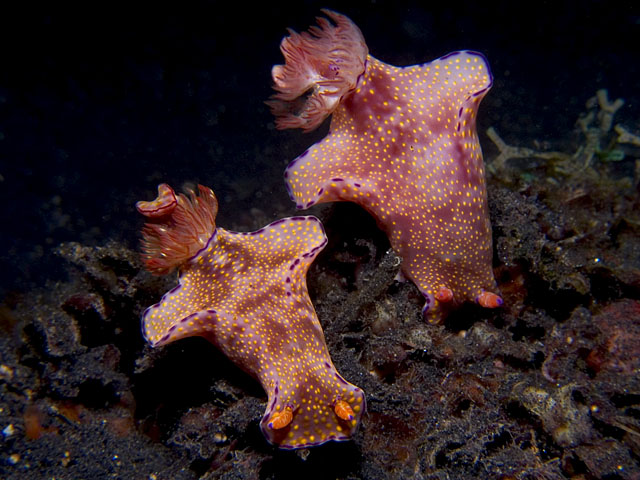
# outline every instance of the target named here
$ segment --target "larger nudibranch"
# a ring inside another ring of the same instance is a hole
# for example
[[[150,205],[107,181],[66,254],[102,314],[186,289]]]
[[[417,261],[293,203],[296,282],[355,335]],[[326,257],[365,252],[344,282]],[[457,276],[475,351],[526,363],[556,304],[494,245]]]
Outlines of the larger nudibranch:
[[[371,213],[388,236],[392,247],[402,258],[402,272],[416,284],[426,299],[424,310],[432,321],[440,321],[443,311],[465,301],[475,301],[486,308],[502,305],[502,299],[490,291],[496,288],[492,267],[492,244],[482,156],[475,126],[478,105],[493,83],[486,60],[481,54],[468,51],[454,52],[429,63],[401,68],[386,64],[369,55],[362,33],[348,18],[333,11],[322,10],[335,24],[318,17],[318,26],[300,34],[292,31],[280,44],[286,64],[274,66],[272,73],[277,92],[268,103],[275,115],[277,128],[301,128],[308,132],[317,127],[328,115],[333,114],[328,135],[288,165],[285,176],[291,198],[303,210],[317,203],[345,200],[358,203]]]
[[[163,345],[185,337],[199,335],[212,342],[239,366],[259,380],[268,395],[268,404],[260,425],[266,439],[282,448],[299,448],[318,445],[330,440],[347,440],[353,435],[366,405],[362,390],[342,378],[331,361],[322,330],[307,292],[306,275],[308,268],[327,242],[322,225],[316,217],[296,217],[279,220],[255,232],[238,233],[216,228],[217,200],[210,189],[199,185],[199,194],[178,195],[165,183],[158,187],[158,198],[150,202],[137,202],[137,209],[149,219],[143,230],[143,258],[148,269],[155,274],[165,274],[178,267],[180,284],[164,295],[160,302],[144,311],[142,323],[143,334],[152,347]]]

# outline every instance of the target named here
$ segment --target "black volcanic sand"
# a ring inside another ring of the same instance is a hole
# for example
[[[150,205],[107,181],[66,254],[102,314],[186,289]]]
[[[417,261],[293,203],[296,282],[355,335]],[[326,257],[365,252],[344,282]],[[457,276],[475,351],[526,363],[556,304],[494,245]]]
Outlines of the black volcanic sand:
[[[506,307],[488,312],[470,304],[449,317],[443,325],[429,325],[420,318],[421,298],[414,285],[394,282],[397,260],[373,220],[356,206],[341,203],[321,211],[331,241],[309,272],[309,286],[337,370],[367,393],[368,410],[354,441],[295,452],[280,451],[268,445],[258,430],[265,399],[259,385],[203,340],[193,337],[156,350],[145,346],[138,331],[140,313],[174,283],[174,278],[157,279],[142,270],[136,253],[114,242],[98,248],[66,243],[56,251],[75,268],[70,282],[58,283],[3,312],[0,377],[3,436],[3,478],[108,478],[287,478],[302,474],[318,478],[523,478],[637,478],[640,417],[640,245],[637,195],[600,191],[604,203],[595,209],[593,196],[577,204],[553,204],[550,190],[517,192],[491,182],[490,200],[496,247],[495,264]]]

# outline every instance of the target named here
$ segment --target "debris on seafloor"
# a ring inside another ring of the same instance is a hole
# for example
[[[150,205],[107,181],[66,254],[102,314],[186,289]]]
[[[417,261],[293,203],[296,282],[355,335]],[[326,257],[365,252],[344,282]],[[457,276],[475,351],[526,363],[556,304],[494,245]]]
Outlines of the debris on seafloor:
[[[507,161],[517,159],[542,159],[549,182],[562,177],[586,175],[584,171],[596,168],[594,157],[604,163],[617,162],[624,159],[640,147],[640,136],[633,134],[620,124],[614,126],[614,116],[624,104],[624,100],[609,101],[607,89],[599,89],[595,96],[588,99],[586,103],[586,112],[580,115],[576,122],[581,136],[581,142],[573,153],[551,151],[508,145],[493,127],[487,129],[486,134],[498,149],[499,154],[488,163],[487,169],[491,174],[509,177],[514,173]],[[639,167],[640,160],[636,160],[636,171]],[[638,178],[635,178],[634,186],[638,184]],[[520,174],[526,177],[527,172]]]

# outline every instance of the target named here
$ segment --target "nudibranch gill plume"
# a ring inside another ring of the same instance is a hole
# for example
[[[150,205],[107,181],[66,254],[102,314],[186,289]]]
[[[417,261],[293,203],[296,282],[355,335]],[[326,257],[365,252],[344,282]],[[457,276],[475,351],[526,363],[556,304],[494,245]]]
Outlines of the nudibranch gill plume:
[[[362,33],[347,17],[329,10],[323,10],[329,19],[318,17],[318,25],[303,33],[289,32],[280,45],[286,64],[274,66],[272,72],[276,94],[267,102],[275,115],[277,128],[301,128],[307,132],[319,126],[328,115],[332,116],[328,135],[289,164],[284,174],[290,195],[301,210],[322,202],[349,201],[357,203],[371,213],[388,236],[392,247],[402,258],[402,273],[417,285],[426,302],[423,310],[432,322],[442,321],[443,312],[468,300],[490,308],[501,306],[502,299],[491,291],[496,288],[492,267],[492,238],[488,212],[484,167],[475,124],[479,104],[493,83],[487,62],[481,54],[469,51],[456,51],[429,63],[401,68],[389,65],[369,55]]]
[[[332,363],[319,322],[307,291],[306,274],[313,261],[326,244],[327,240],[320,220],[310,216],[281,219],[251,233],[235,233],[215,226],[218,203],[212,191],[202,186],[188,196],[175,193],[167,184],[158,186],[158,197],[153,201],[137,203],[137,210],[148,218],[143,230],[143,259],[147,268],[154,274],[166,274],[177,268],[179,272],[179,284],[163,296],[160,302],[144,311],[142,323],[144,337],[154,347],[192,336],[202,336],[214,344],[236,364],[259,380],[268,396],[267,408],[260,423],[261,430],[270,442],[286,449],[315,446],[331,440],[347,440],[354,434],[365,408],[365,398],[362,390],[343,379]]]

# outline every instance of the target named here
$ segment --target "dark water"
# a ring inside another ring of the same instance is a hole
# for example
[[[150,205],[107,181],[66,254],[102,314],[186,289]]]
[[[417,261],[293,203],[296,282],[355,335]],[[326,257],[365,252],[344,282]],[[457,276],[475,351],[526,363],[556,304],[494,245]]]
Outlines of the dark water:
[[[560,144],[568,138],[585,101],[599,88],[608,88],[611,98],[624,98],[627,102],[616,118],[637,134],[640,130],[639,71],[640,9],[632,2],[380,2],[299,2],[293,7],[268,1],[251,8],[244,2],[196,2],[169,8],[147,3],[135,6],[113,3],[76,7],[53,5],[27,7],[0,15],[1,48],[0,71],[0,298],[64,275],[52,251],[60,242],[73,240],[96,245],[113,238],[135,246],[141,221],[133,206],[136,200],[154,197],[156,184],[167,181],[178,188],[185,182],[199,182],[214,188],[221,202],[219,223],[228,228],[251,228],[256,218],[273,219],[293,211],[281,177],[285,165],[323,133],[275,132],[271,115],[263,102],[271,93],[270,67],[282,60],[278,47],[287,26],[303,31],[324,6],[347,14],[362,30],[372,55],[394,65],[408,65],[428,61],[460,48],[482,51],[491,65],[496,82],[480,110],[479,129],[485,151],[489,142],[482,132],[492,124],[509,143],[530,146],[534,139]]]

